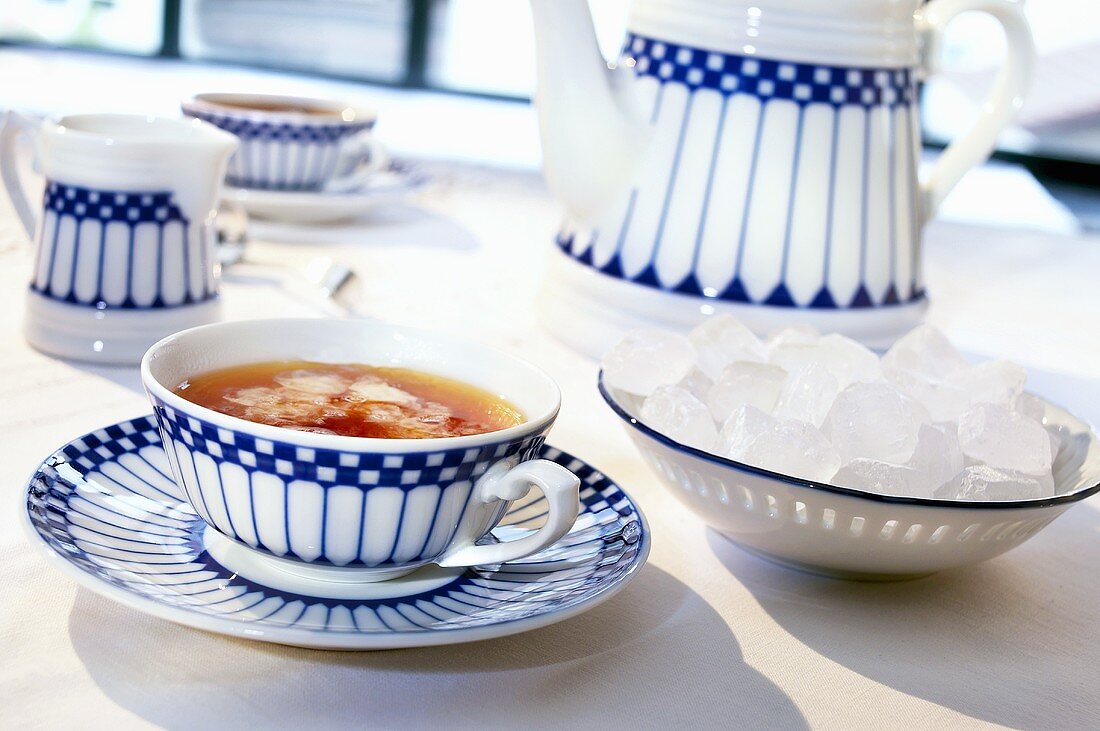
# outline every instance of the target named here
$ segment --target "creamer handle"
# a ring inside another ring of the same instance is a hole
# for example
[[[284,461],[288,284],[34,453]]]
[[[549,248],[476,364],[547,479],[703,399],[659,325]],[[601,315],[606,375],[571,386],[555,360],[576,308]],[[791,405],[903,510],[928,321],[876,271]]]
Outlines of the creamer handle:
[[[38,125],[37,121],[13,111],[8,111],[5,116],[3,126],[0,132],[0,175],[8,195],[29,239],[33,241],[36,225],[36,217],[19,174],[18,143],[23,134],[34,135]]]

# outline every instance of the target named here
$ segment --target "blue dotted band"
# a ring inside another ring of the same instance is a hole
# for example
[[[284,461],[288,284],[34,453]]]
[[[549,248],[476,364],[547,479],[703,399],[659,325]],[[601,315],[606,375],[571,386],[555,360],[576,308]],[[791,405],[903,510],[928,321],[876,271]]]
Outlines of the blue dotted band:
[[[373,127],[374,120],[354,123],[320,124],[272,123],[231,115],[227,115],[192,109],[188,109],[185,113],[202,120],[208,122],[237,136],[243,141],[300,141],[318,143],[333,143]]]
[[[159,223],[178,221],[186,226],[187,220],[174,202],[170,192],[109,192],[52,182],[45,188],[43,209],[56,211],[60,215],[69,215],[79,219],[94,219],[105,223],[113,221],[134,224],[146,222]]]
[[[909,68],[880,69],[785,62],[754,57],[707,51],[631,34],[624,45],[622,64],[631,65],[637,75],[654,77],[663,83],[676,82],[694,89],[711,89],[727,95],[746,94],[763,99],[784,99],[801,104],[824,103],[833,105],[890,106],[911,104],[915,97],[912,75]]]

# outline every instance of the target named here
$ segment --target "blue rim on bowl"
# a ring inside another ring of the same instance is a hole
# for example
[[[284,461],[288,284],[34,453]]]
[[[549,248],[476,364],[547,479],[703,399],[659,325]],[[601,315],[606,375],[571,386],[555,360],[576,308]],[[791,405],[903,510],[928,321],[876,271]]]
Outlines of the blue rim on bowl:
[[[1100,491],[1100,482],[1080,488],[1072,492],[1052,497],[1009,501],[968,501],[886,495],[829,484],[772,471],[717,455],[679,442],[642,423],[616,400],[605,383],[603,369],[598,374],[597,385],[601,396],[616,415],[637,431],[675,450],[703,460],[739,471],[780,481],[791,485],[885,503],[956,509],[1003,509],[1038,508],[1073,503],[1084,499]]]

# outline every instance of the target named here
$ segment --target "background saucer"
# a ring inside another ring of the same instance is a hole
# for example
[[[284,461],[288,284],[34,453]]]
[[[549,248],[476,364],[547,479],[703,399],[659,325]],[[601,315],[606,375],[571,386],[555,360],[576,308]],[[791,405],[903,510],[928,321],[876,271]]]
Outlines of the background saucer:
[[[376,590],[356,593],[321,582],[288,584],[263,580],[263,571],[248,577],[222,564],[228,554],[208,541],[205,525],[184,501],[172,478],[152,416],[108,426],[64,445],[42,464],[30,481],[26,496],[26,522],[32,540],[44,549],[57,567],[91,590],[146,613],[205,630],[257,640],[317,648],[376,649],[447,644],[498,637],[540,627],[580,613],[618,592],[646,561],[650,542],[645,520],[633,501],[613,481],[580,460],[547,445],[541,455],[573,470],[582,479],[582,509],[573,530],[552,547],[518,562],[449,573],[431,566]],[[507,537],[538,527],[545,512],[545,501],[536,490],[514,504],[494,535]]]
[[[354,218],[376,207],[397,202],[424,188],[429,180],[427,174],[394,162],[389,169],[372,174],[366,183],[355,189],[340,192],[276,190],[222,186],[222,200],[241,205],[251,217],[301,224],[335,222]]]

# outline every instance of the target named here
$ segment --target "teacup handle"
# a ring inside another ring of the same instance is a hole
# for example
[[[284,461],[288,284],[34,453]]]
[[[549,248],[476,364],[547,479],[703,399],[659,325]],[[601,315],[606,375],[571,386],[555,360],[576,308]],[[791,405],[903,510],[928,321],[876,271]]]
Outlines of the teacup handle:
[[[374,138],[370,131],[363,131],[347,141],[341,152],[341,159],[352,161],[348,170],[339,174],[324,185],[326,192],[339,193],[354,190],[362,186],[371,175],[388,167],[390,163],[390,155],[384,146]]]
[[[33,241],[36,225],[36,217],[33,209],[29,202],[29,195],[19,176],[19,162],[17,158],[17,143],[23,134],[33,134],[37,129],[38,121],[10,110],[6,113],[0,136],[0,175],[8,195],[19,218],[26,231],[28,237]]]
[[[996,77],[992,90],[983,103],[978,119],[970,129],[948,145],[936,162],[928,176],[921,182],[922,196],[922,222],[931,218],[948,193],[968,170],[986,160],[993,150],[998,136],[1020,107],[1030,82],[1035,58],[1033,38],[1020,0],[932,0],[914,14],[918,32],[924,42],[924,54],[920,71],[925,76],[932,75],[943,32],[949,23],[961,13],[972,11],[984,12],[994,17],[1003,27],[1007,44],[1006,59]]]
[[[479,536],[459,541],[436,563],[445,567],[487,565],[508,562],[534,554],[561,539],[574,526],[580,507],[579,491],[580,481],[578,477],[557,463],[542,458],[521,463],[499,476],[488,475],[477,483],[472,500],[482,504],[519,499],[526,495],[532,486],[537,486],[542,492],[548,504],[548,509],[545,524],[534,533],[515,540],[492,544],[474,545]]]

